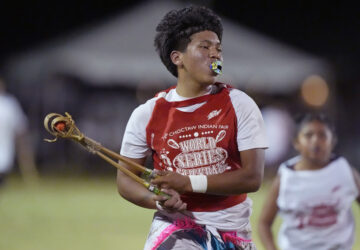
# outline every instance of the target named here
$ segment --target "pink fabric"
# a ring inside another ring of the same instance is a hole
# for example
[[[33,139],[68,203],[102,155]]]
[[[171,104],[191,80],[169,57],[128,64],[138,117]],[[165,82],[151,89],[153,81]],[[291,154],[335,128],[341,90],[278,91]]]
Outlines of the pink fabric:
[[[157,249],[170,235],[176,231],[181,230],[193,230],[200,235],[203,235],[205,232],[203,228],[195,223],[192,219],[188,218],[183,218],[185,219],[181,219],[177,220],[172,224],[165,228],[157,238],[155,242],[154,247],[151,249],[153,250]]]
[[[250,240],[244,239],[236,235],[238,234],[234,231],[230,231],[228,232],[219,232],[224,242],[231,242],[236,246],[241,245],[241,243],[248,243],[252,242],[251,238]]]

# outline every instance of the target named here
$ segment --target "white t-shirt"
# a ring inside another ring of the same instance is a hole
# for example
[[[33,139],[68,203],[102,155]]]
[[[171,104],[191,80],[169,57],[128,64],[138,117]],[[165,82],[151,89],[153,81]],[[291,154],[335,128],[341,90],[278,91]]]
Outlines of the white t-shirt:
[[[254,101],[242,91],[235,89],[230,89],[230,97],[237,117],[238,125],[237,142],[239,151],[257,148],[267,148],[268,144],[266,139],[263,119],[260,110]],[[162,92],[158,96],[151,99],[136,108],[133,112],[127,124],[123,139],[120,154],[130,158],[143,158],[149,155],[151,151],[146,141],[146,126],[150,120],[155,103],[158,98],[164,98],[169,102],[181,101],[189,99],[178,95],[175,89],[171,89],[168,93]],[[192,112],[203,105],[205,103],[201,103],[190,106],[177,108],[184,112]],[[208,94],[213,91],[210,85]]]
[[[332,160],[328,165],[321,169],[315,170],[295,171],[290,166],[294,166],[299,160],[299,156],[282,164],[279,169],[280,181],[280,187],[277,202],[279,209],[280,216],[284,219],[278,236],[280,248],[286,250],[300,250],[309,249],[324,250],[333,249],[350,250],[353,244],[355,227],[354,226],[354,220],[351,209],[352,203],[355,200],[359,193],[355,183],[351,168],[346,160],[342,157]]]
[[[0,94],[0,173],[4,173],[9,171],[13,163],[15,152],[15,139],[17,135],[25,131],[27,124],[27,120],[17,100],[13,97],[9,95]]]

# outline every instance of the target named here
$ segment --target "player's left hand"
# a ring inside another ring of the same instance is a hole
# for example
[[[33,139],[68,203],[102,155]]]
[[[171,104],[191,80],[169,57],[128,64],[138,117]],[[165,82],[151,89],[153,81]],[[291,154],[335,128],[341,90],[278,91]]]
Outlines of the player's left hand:
[[[167,171],[157,171],[157,177],[151,181],[152,184],[157,186],[162,189],[173,189],[180,193],[180,194],[186,192],[191,192],[192,191],[191,184],[189,177],[187,176],[182,175],[175,172]]]
[[[168,212],[180,212],[186,210],[187,206],[187,204],[182,201],[179,193],[174,190],[170,189],[161,189],[161,191],[170,196],[165,196],[161,195],[155,196],[154,199],[156,201],[156,205],[159,210],[165,210]]]

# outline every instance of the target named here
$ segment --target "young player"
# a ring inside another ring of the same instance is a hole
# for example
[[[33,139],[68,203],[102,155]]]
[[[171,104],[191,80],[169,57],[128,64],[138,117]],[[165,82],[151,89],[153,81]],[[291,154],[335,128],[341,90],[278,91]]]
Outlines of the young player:
[[[351,250],[354,239],[354,220],[351,209],[352,203],[355,199],[360,203],[360,178],[358,172],[349,165],[345,158],[336,156],[332,153],[336,140],[333,127],[326,117],[320,114],[307,114],[299,123],[294,145],[300,155],[285,162],[280,167],[276,178],[269,193],[268,198],[263,208],[259,224],[259,233],[263,244],[267,250],[277,249],[271,231],[271,226],[277,213],[282,217],[283,221],[278,237],[278,243],[281,249],[301,250],[306,249],[334,249]]]
[[[143,165],[147,155],[152,154],[155,168],[159,176],[152,183],[158,186],[172,197],[157,196],[142,187],[119,171],[117,181],[119,193],[126,199],[142,207],[157,209],[146,244],[144,249],[256,249],[251,239],[251,229],[249,220],[252,202],[245,193],[257,191],[262,181],[264,161],[264,150],[267,146],[261,113],[253,100],[244,93],[225,84],[216,82],[216,77],[221,71],[222,53],[221,49],[222,29],[221,19],[208,8],[194,6],[168,12],[156,28],[155,47],[164,65],[177,79],[177,85],[160,93],[135,109],[128,122],[122,144],[121,155]]]

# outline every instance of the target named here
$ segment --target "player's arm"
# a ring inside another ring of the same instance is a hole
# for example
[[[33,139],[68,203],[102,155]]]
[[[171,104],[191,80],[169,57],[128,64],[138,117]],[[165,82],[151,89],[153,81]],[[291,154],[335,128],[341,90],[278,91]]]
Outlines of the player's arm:
[[[265,249],[270,250],[276,250],[276,248],[271,228],[277,213],[278,209],[276,202],[278,197],[280,184],[280,179],[278,175],[272,185],[262,209],[259,220],[258,229],[260,239]]]
[[[360,175],[358,171],[354,168],[353,169],[353,173],[354,179],[358,190],[358,194],[357,201],[360,205]]]
[[[117,172],[117,186],[119,194],[125,199],[133,203],[142,207],[156,209],[155,199],[154,199],[156,195],[147,190],[144,186],[140,184],[133,180],[121,171],[119,169]],[[126,158],[135,162],[141,165],[145,164],[145,158],[136,159],[132,158],[127,158]],[[135,173],[136,175],[140,175],[140,171],[136,171],[126,164],[124,163],[120,163],[128,169]]]
[[[169,210],[174,211],[180,211],[185,210],[187,205],[181,201],[179,193],[173,190],[165,189],[161,190],[165,193],[169,194],[170,198],[160,195],[156,195],[148,190],[142,185],[132,179],[122,172],[123,171],[118,170],[117,175],[117,185],[119,194],[125,199],[137,205],[145,208],[156,209],[156,201],[159,201],[162,207]],[[146,158],[137,159],[124,157],[135,162],[141,165],[145,163]],[[141,175],[140,171],[133,170],[128,164],[122,163],[124,166],[139,176]]]
[[[241,162],[241,168],[233,171],[229,171],[220,174],[210,175],[206,177],[206,193],[222,195],[232,195],[258,191],[262,181],[264,168],[264,149],[248,149],[240,152]],[[167,172],[162,176],[152,181],[152,183],[161,187],[174,189],[180,193],[187,192],[194,192],[193,187],[190,180],[191,177],[178,174],[174,172]]]
[[[206,193],[215,194],[226,195],[246,193],[253,192],[257,191],[260,187],[262,181],[264,168],[265,149],[250,149],[240,152],[241,164],[241,168],[233,171],[229,171],[221,174],[207,176],[207,180],[208,184]]]

